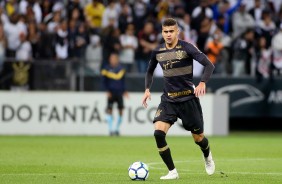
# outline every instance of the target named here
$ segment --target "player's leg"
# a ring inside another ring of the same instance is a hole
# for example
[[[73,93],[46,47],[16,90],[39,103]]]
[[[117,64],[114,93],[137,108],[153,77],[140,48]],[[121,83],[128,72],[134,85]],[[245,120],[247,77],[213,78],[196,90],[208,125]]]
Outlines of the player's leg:
[[[214,174],[215,170],[215,164],[213,160],[212,154],[210,150],[210,147],[208,139],[205,137],[203,133],[201,134],[193,134],[192,132],[192,135],[196,144],[199,145],[200,148],[203,153],[203,157],[205,162],[205,168],[208,175],[210,175]]]
[[[204,157],[208,157],[210,152],[210,147],[208,139],[205,137],[203,133],[199,134],[192,133],[193,138],[195,142],[200,148],[203,153]]]
[[[118,135],[120,134],[120,126],[122,122],[123,118],[123,112],[124,106],[123,97],[124,96],[120,95],[118,96],[117,97],[118,111],[119,111],[118,114],[117,123],[115,129],[115,134]]]
[[[204,124],[202,110],[200,103],[198,98],[195,98],[183,103],[183,107],[180,108],[185,109],[180,112],[180,117],[182,120],[183,125],[185,129],[191,131],[193,138],[195,142],[200,148],[203,154],[204,160],[205,160],[206,172],[210,175],[214,173],[215,167],[214,162],[213,162],[210,150],[209,140],[204,136]]]
[[[176,169],[172,158],[170,149],[166,141],[166,135],[171,125],[169,123],[161,122],[163,121],[158,121],[154,123],[155,127],[155,130],[154,135],[159,152],[159,154],[166,165],[169,171],[170,172],[166,175],[161,177],[160,179],[178,179],[179,177]]]
[[[204,131],[204,123],[202,110],[200,102],[198,98],[195,99],[191,101],[193,106],[192,106],[194,114],[194,122],[193,126],[191,130],[192,135],[195,142],[200,148],[203,154],[203,156],[205,163],[205,168],[208,175],[210,175],[214,174],[215,170],[215,166],[210,149],[210,146],[209,141],[206,136],[205,138]]]
[[[111,136],[114,135],[113,128],[113,113],[112,115],[113,104],[114,102],[112,97],[108,97],[107,101],[106,116],[106,120],[108,124],[109,132],[109,133]]]
[[[167,123],[170,122],[174,122],[178,119],[176,119],[176,115],[173,115],[174,113],[170,107],[171,106],[167,103],[161,103],[158,108],[157,112],[154,119],[154,129],[155,127],[154,135],[159,152],[160,155],[162,159],[166,165],[169,171],[170,172],[166,175],[161,177],[160,179],[178,179],[179,177],[172,158],[171,151],[166,141],[166,135],[169,129],[173,123]],[[172,115],[172,116],[169,115],[173,114]]]

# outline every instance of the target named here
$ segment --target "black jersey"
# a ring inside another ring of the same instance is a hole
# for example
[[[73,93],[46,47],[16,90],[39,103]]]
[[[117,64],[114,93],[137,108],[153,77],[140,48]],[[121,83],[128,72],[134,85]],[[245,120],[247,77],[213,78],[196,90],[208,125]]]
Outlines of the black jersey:
[[[161,44],[152,52],[151,57],[147,71],[145,82],[145,87],[150,89],[152,82],[153,74],[156,67],[158,63],[159,63],[163,71],[164,83],[164,87],[163,91],[162,100],[172,102],[182,102],[195,97],[194,92],[195,85],[193,83],[193,60],[196,60],[204,66],[204,72],[200,81],[207,82],[212,74],[214,69],[214,65],[209,61],[205,54],[201,52],[201,51],[192,44],[182,40],[178,40],[177,45],[172,49],[167,49],[164,42]]]

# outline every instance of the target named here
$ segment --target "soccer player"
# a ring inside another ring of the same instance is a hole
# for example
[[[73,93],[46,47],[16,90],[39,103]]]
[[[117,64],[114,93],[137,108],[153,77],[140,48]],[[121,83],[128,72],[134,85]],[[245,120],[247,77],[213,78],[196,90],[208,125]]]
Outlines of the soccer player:
[[[127,97],[128,99],[128,93],[126,90],[125,80],[125,76],[126,72],[119,62],[119,58],[117,53],[111,53],[109,59],[109,65],[104,68],[101,72],[102,76],[102,80],[104,87],[107,92],[107,106],[106,111],[107,115],[106,118],[109,128],[109,132],[111,136],[115,135],[119,135],[120,133],[119,131],[122,120],[124,105],[123,96]],[[119,117],[118,115],[116,126],[113,125],[113,107],[114,103],[117,103],[118,110],[119,112]]]
[[[187,131],[191,131],[193,139],[200,148],[202,152],[206,171],[208,175],[212,175],[215,171],[215,164],[213,160],[208,139],[204,136],[203,117],[199,97],[205,94],[206,90],[206,83],[210,78],[214,70],[214,66],[205,55],[195,46],[178,38],[179,30],[176,20],[172,18],[166,18],[162,24],[162,34],[164,41],[152,53],[145,79],[145,91],[142,100],[142,104],[146,109],[147,105],[147,100],[151,100],[150,88],[152,84],[154,71],[158,63],[160,64],[163,71],[164,83],[164,87],[160,102],[153,121],[155,130],[154,135],[160,156],[166,165],[169,171],[167,175],[161,177],[160,179],[166,180],[169,179],[178,179],[179,177],[172,158],[170,149],[166,141],[166,135],[169,129],[179,117],[182,121],[183,126]],[[197,88],[193,83],[193,59],[194,59],[204,66],[203,74]]]

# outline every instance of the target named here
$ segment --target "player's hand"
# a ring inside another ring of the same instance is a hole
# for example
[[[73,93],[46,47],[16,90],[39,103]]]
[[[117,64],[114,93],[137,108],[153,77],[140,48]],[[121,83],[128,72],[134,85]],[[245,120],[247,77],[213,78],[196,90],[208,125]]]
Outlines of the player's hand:
[[[151,95],[149,89],[146,89],[142,99],[142,104],[146,109],[148,105],[147,103],[147,99],[151,100]]]
[[[206,91],[206,86],[205,82],[200,82],[196,88],[195,87],[194,93],[196,97],[199,97],[205,95]]]
[[[129,95],[127,91],[126,90],[123,94],[123,96],[127,98],[128,99],[129,99]]]
[[[111,98],[112,97],[112,93],[111,92],[107,92],[107,94],[106,94],[108,98]]]

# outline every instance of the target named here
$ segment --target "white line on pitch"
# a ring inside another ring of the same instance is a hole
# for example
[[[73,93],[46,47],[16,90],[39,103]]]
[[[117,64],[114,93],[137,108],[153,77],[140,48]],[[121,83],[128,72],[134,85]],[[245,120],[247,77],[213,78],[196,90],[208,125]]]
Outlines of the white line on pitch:
[[[278,160],[282,160],[282,158],[245,158],[247,159],[237,158],[239,159],[233,158],[235,159],[215,159],[216,162],[230,162],[247,161],[265,161],[263,160],[268,161],[272,160],[274,161]],[[187,163],[196,162],[200,162],[203,160],[201,159],[192,159],[194,160],[173,161],[176,163]],[[148,165],[158,165],[164,163],[162,162],[152,162],[148,163]]]
[[[48,175],[52,176],[52,175],[56,176],[61,175],[120,175],[117,173],[118,174],[110,173],[98,173],[92,172],[90,173],[6,173],[0,174],[0,176],[11,176],[15,175],[22,176],[26,176],[35,175],[33,176],[40,175]]]

